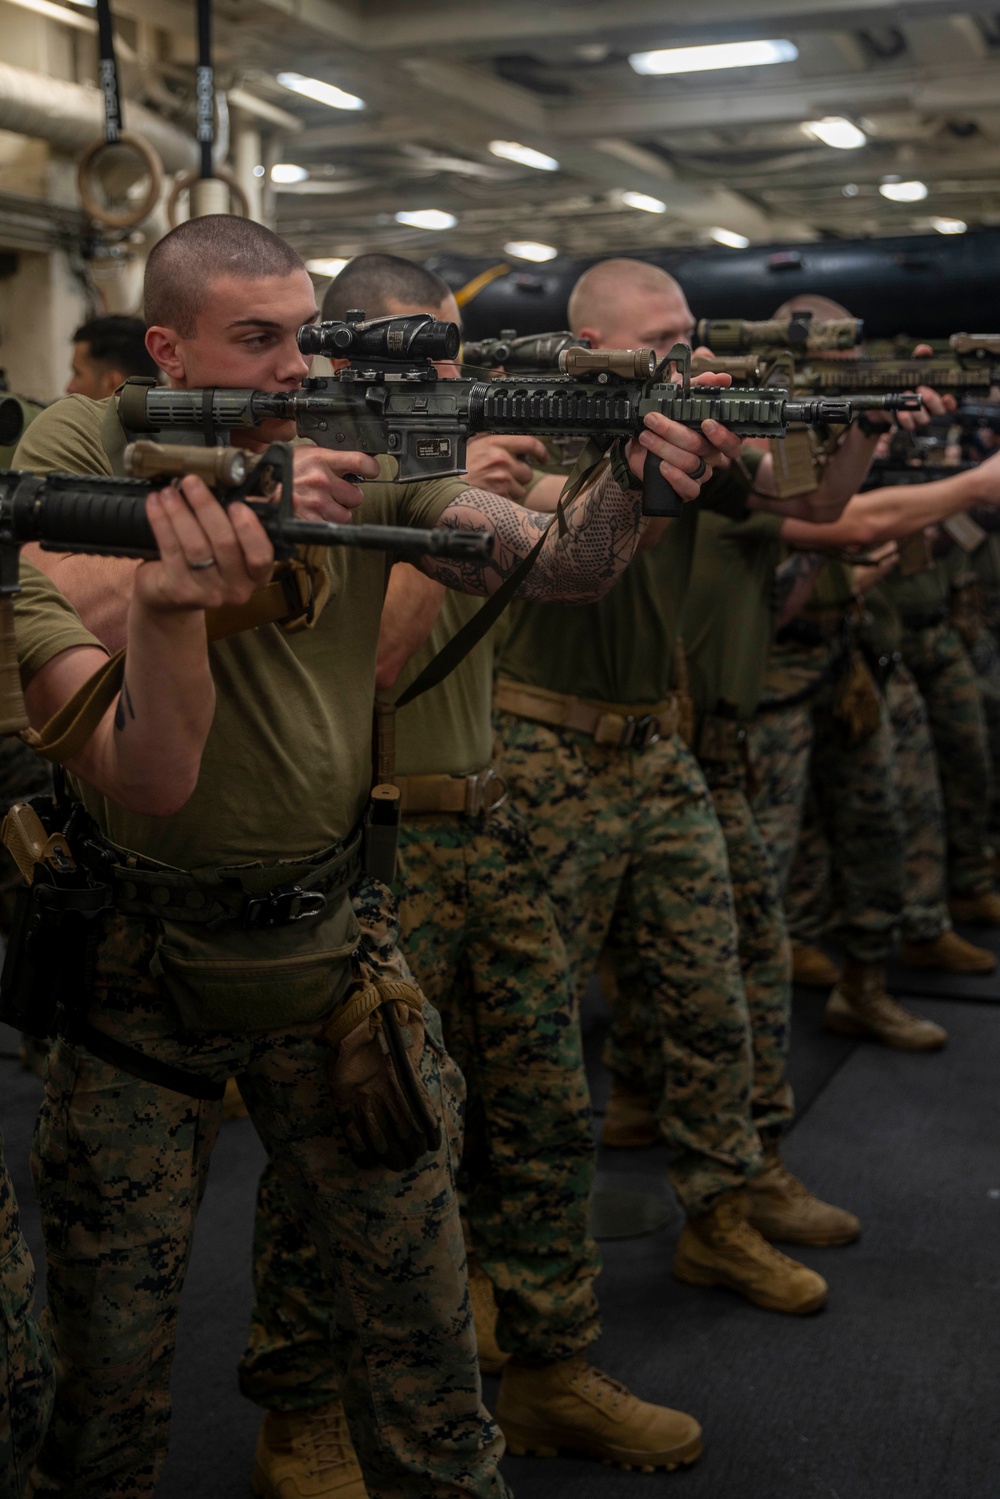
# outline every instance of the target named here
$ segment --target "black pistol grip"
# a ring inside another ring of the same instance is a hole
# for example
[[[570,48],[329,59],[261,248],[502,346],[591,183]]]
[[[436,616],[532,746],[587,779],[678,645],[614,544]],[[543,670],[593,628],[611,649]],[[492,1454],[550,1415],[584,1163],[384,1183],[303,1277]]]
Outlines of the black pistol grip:
[[[643,485],[642,514],[647,517],[676,518],[682,514],[683,502],[669,482],[663,477],[660,467],[660,460],[654,453],[646,451],[643,473]]]

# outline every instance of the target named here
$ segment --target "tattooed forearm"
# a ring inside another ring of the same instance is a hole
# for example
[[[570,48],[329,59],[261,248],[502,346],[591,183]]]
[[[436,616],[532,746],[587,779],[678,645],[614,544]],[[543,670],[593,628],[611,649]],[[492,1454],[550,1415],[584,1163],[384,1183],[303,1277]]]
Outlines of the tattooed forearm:
[[[122,686],[115,709],[114,718],[114,728],[120,732],[124,730],[127,722],[126,715],[126,708],[130,719],[135,720],[136,716],[127,681],[123,679]]]
[[[829,558],[819,553],[795,552],[776,569],[773,582],[772,605],[775,618],[775,628],[780,629],[791,621],[806,605],[813,592],[817,578]]]
[[[633,556],[644,525],[640,498],[624,494],[607,472],[567,510],[565,534],[560,534],[557,518],[530,511],[487,491],[469,488],[445,509],[438,524],[455,530],[490,530],[493,535],[493,552],[487,563],[458,563],[435,556],[421,560],[420,569],[446,586],[474,594],[493,594],[527,556],[543,533],[550,532],[535,564],[519,591],[520,598],[586,602],[599,598],[611,587]]]

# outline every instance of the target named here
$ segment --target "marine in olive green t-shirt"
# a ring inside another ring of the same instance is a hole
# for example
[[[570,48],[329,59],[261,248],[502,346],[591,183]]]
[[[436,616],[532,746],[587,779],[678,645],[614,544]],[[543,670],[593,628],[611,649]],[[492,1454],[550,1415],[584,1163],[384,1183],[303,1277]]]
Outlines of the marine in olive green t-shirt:
[[[369,789],[372,710],[379,624],[390,560],[385,553],[330,547],[327,563],[332,595],[314,628],[290,634],[270,623],[214,643],[208,648],[218,701],[195,790],[186,805],[169,819],[131,814],[85,785],[81,797],[112,842],[174,867],[193,870],[257,861],[267,864],[307,856],[342,840],[359,820]],[[74,395],[49,408],[28,429],[17,452],[17,465],[38,472],[110,473],[113,466],[101,434],[109,430],[109,404]],[[468,487],[462,479],[420,484],[368,484],[352,522],[433,526],[446,506]]]
[[[762,695],[774,625],[773,585],[780,554],[781,516],[761,511],[740,521],[709,511],[700,513],[692,570],[679,624],[697,721],[708,713],[746,723],[755,712]]]
[[[510,678],[567,695],[621,706],[650,706],[664,700],[676,685],[676,650],[680,615],[691,571],[699,513],[711,508],[725,514],[743,514],[753,472],[762,455],[752,454],[742,472],[734,466],[717,473],[704,487],[699,500],[684,504],[680,518],[672,521],[660,542],[638,553],[616,584],[598,602],[580,606],[514,603],[509,633],[500,653],[501,672]]]

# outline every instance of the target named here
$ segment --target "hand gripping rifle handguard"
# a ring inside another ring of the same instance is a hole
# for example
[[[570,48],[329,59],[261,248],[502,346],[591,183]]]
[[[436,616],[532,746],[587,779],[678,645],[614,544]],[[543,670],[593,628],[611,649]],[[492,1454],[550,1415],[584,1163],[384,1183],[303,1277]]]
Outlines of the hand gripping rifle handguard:
[[[298,331],[301,351],[350,361],[333,376],[307,380],[301,391],[285,393],[232,389],[173,391],[127,382],[119,411],[129,431],[201,427],[210,438],[275,419],[294,421],[299,435],[328,448],[396,457],[399,481],[419,481],[464,472],[467,438],[480,433],[593,438],[600,449],[639,436],[647,413],[656,411],[696,431],[709,419],[742,436],[783,436],[791,423],[846,425],[853,419],[849,401],[825,399],[791,400],[787,390],[691,387],[689,348],[678,344],[659,364],[652,350],[597,351],[573,347],[560,354],[560,377],[503,377],[493,380],[440,378],[432,361],[453,359],[458,340],[457,327],[420,315],[308,325]],[[659,459],[647,453],[643,481],[643,513],[650,516],[677,516],[682,502],[661,475]]]

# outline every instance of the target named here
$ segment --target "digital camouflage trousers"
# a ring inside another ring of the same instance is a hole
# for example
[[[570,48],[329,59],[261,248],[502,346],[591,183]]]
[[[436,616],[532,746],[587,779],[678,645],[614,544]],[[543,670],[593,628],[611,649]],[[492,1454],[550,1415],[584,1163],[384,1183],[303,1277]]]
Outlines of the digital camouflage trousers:
[[[875,732],[854,744],[835,710],[836,681],[828,679],[807,699],[784,707],[778,701],[761,707],[750,732],[750,757],[756,784],[752,807],[787,900],[808,791],[812,792],[818,835],[803,847],[804,880],[809,891],[816,888],[815,861],[829,871],[829,932],[852,960],[868,964],[884,963],[892,948],[903,908],[903,823],[895,777],[892,734],[887,707],[881,702]],[[820,680],[827,647],[815,648],[816,676]]]
[[[31,1314],[35,1275],[31,1255],[21,1231],[17,1200],[4,1163],[2,1140],[0,1136],[0,1499],[20,1499],[28,1494],[28,1478],[46,1429],[53,1399],[53,1374],[50,1358]]]
[[[991,843],[995,849],[1000,840],[1000,646],[993,630],[981,623],[964,638],[980,692],[988,738],[992,776],[992,789],[989,825]]]
[[[989,742],[981,694],[973,667],[960,635],[951,623],[946,622],[925,630],[904,630],[901,651],[926,703],[939,767],[945,814],[949,894],[965,898],[993,889],[992,850],[989,828],[993,787]]]
[[[952,927],[947,905],[943,800],[926,706],[910,672],[900,661],[883,687],[892,730],[894,777],[903,829],[903,888],[902,937],[913,942],[931,941]],[[791,937],[802,943],[817,943],[830,934],[833,918],[830,852],[813,794],[808,795],[785,901]],[[862,844],[857,851],[859,857],[871,858],[871,846]]]
[[[442,1120],[442,1144],[402,1174],[355,1165],[341,1137],[323,1018],[284,1029],[240,1035],[182,1031],[150,968],[156,923],[113,916],[99,954],[93,1021],[101,1030],[161,1061],[218,1082],[237,1075],[252,1119],[337,1291],[336,1315],[343,1394],[369,1491],[381,1499],[507,1495],[496,1466],[502,1441],[482,1403],[454,1178],[464,1092],[459,1074],[445,1054],[436,1012],[424,1005],[428,1039],[421,1062],[422,1081]],[[149,1499],[166,1451],[170,1407],[169,1380],[179,1302],[194,1224],[223,1107],[140,1080],[62,1041],[51,1056],[33,1163],[48,1252],[48,1308],[43,1317],[59,1376],[54,1416],[37,1465],[38,1492],[72,1495],[74,1499]],[[365,879],[352,891],[366,964],[391,976],[410,976],[395,947],[396,925],[391,894]]]
[[[528,1361],[551,1362],[581,1352],[600,1332],[594,1286],[600,1258],[587,1224],[595,1153],[575,994],[550,901],[522,818],[507,804],[486,816],[428,815],[411,818],[401,828],[398,879],[403,948],[426,996],[439,1010],[448,1051],[465,1075],[468,1093],[465,1144],[460,1175],[469,1248],[495,1287],[499,1311],[497,1338],[504,1349]],[[262,1177],[255,1228],[255,1309],[240,1375],[242,1393],[264,1408],[290,1410],[319,1405],[339,1394],[339,1371],[330,1357],[328,1307],[331,1295],[300,1219],[290,1210],[272,1167]]]
[[[547,877],[579,994],[586,986],[615,921],[617,941],[633,955],[634,990],[649,1021],[643,1032],[660,1057],[653,1071],[663,1079],[662,1123],[675,1152],[670,1169],[672,1183],[688,1215],[701,1213],[723,1194],[739,1188],[761,1168],[761,1151],[750,1113],[752,1070],[749,1021],[737,953],[736,925],[725,845],[705,782],[696,762],[676,734],[638,751],[599,746],[582,734],[550,728],[507,713],[498,715],[499,767],[517,806],[527,813],[533,842]],[[627,1074],[630,1044],[623,1043],[622,1067]]]
[[[790,1036],[791,1002],[790,953],[782,905],[770,860],[747,800],[743,769],[713,764],[705,767],[713,805],[725,840],[735,907],[739,961],[750,1020],[753,1059],[752,1118],[764,1150],[775,1148],[793,1116],[794,1098],[786,1074]],[[605,949],[601,970],[606,993],[610,993],[615,1019],[605,1058],[614,1073],[635,1091],[644,1091],[652,1099],[664,1099],[663,1109],[670,1113],[665,1087],[663,1044],[650,1046],[650,1006],[643,1002],[642,970],[628,939],[628,925],[619,906]]]

